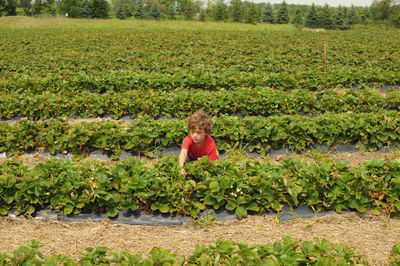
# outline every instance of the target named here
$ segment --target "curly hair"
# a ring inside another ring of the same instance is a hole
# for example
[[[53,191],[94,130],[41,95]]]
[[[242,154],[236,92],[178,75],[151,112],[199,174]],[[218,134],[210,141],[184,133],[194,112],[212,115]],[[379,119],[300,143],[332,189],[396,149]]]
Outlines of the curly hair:
[[[204,112],[200,110],[192,114],[188,121],[188,129],[190,132],[192,128],[193,129],[197,127],[203,128],[206,134],[211,134],[213,129],[211,123],[211,118]]]

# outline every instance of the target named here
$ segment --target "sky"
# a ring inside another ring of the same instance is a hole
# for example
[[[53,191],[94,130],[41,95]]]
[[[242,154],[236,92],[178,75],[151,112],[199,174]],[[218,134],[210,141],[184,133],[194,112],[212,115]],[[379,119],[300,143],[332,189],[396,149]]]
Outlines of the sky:
[[[299,4],[310,5],[313,3],[316,5],[324,6],[327,2],[329,6],[340,6],[338,5],[345,6],[352,6],[350,5],[359,6],[370,6],[373,1],[374,0],[322,0],[285,0],[286,4]],[[255,3],[268,2],[272,4],[278,3],[282,3],[284,1],[283,0],[254,0]]]

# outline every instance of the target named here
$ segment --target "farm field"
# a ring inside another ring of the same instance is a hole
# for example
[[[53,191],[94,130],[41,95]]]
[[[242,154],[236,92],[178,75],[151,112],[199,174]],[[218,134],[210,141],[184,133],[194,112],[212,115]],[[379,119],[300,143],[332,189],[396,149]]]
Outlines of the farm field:
[[[196,216],[207,208],[229,210],[239,218],[234,223],[196,220],[184,225],[164,228],[127,225],[113,222],[72,224],[51,221],[23,220],[0,217],[0,244],[0,254],[12,251],[34,238],[46,245],[40,249],[46,256],[63,253],[77,261],[86,246],[107,246],[118,252],[125,250],[147,257],[153,247],[168,248],[179,256],[190,256],[199,265],[202,257],[193,255],[195,245],[215,243],[219,239],[271,246],[256,250],[278,250],[275,243],[287,235],[302,242],[317,237],[348,246],[357,255],[363,255],[371,265],[387,265],[391,250],[400,239],[398,218],[400,213],[400,61],[400,29],[358,26],[348,31],[321,31],[295,28],[288,25],[240,25],[225,23],[172,22],[29,18],[0,18],[0,214],[5,217],[9,213],[30,216],[44,207],[71,215],[94,211],[104,213],[111,219],[124,211]],[[188,176],[180,177],[177,156],[162,154],[165,149],[178,147],[187,133],[186,124],[189,116],[199,108],[211,115],[214,129],[212,135],[223,158],[215,162],[202,159],[185,166]],[[307,205],[318,211],[331,210],[338,212],[322,218],[300,219],[286,223],[262,214],[268,211],[280,212],[286,204],[292,207]],[[298,255],[290,254],[290,259],[300,258],[310,262],[327,263],[327,255],[309,255],[306,247]],[[94,150],[105,154],[106,160],[85,159]],[[352,146],[352,153],[335,152],[338,145]],[[293,153],[271,157],[272,151],[284,148]],[[323,58],[324,38],[328,44],[326,73]],[[58,160],[51,156],[73,154],[72,159]],[[131,239],[122,238],[126,231]]]

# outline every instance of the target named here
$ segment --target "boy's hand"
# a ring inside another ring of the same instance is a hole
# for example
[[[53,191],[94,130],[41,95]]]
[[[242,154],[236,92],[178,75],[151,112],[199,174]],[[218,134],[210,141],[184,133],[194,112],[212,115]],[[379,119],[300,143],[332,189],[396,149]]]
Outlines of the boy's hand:
[[[180,176],[182,177],[186,177],[187,174],[184,168],[182,168],[180,172]]]

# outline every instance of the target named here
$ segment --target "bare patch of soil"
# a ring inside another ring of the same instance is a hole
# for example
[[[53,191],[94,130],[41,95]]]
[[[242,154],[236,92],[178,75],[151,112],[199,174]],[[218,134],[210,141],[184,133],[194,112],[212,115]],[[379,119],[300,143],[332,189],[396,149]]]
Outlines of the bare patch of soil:
[[[280,222],[273,216],[252,216],[242,220],[203,227],[190,223],[180,226],[163,227],[159,226],[136,226],[110,222],[106,220],[101,223],[65,223],[52,221],[20,220],[4,217],[0,217],[0,252],[12,251],[32,239],[38,239],[44,246],[40,248],[45,256],[62,253],[78,260],[86,247],[106,246],[117,252],[124,250],[147,257],[152,247],[163,247],[181,256],[189,256],[195,249],[196,244],[207,245],[219,239],[254,244],[270,244],[276,241],[281,241],[281,235],[288,235],[298,240],[312,240],[316,237],[345,245],[354,250],[356,254],[365,256],[371,265],[386,265],[391,249],[395,243],[400,241],[400,220],[389,219],[384,216],[362,215],[353,213],[349,214],[333,214],[320,218],[299,219],[288,222]]]

